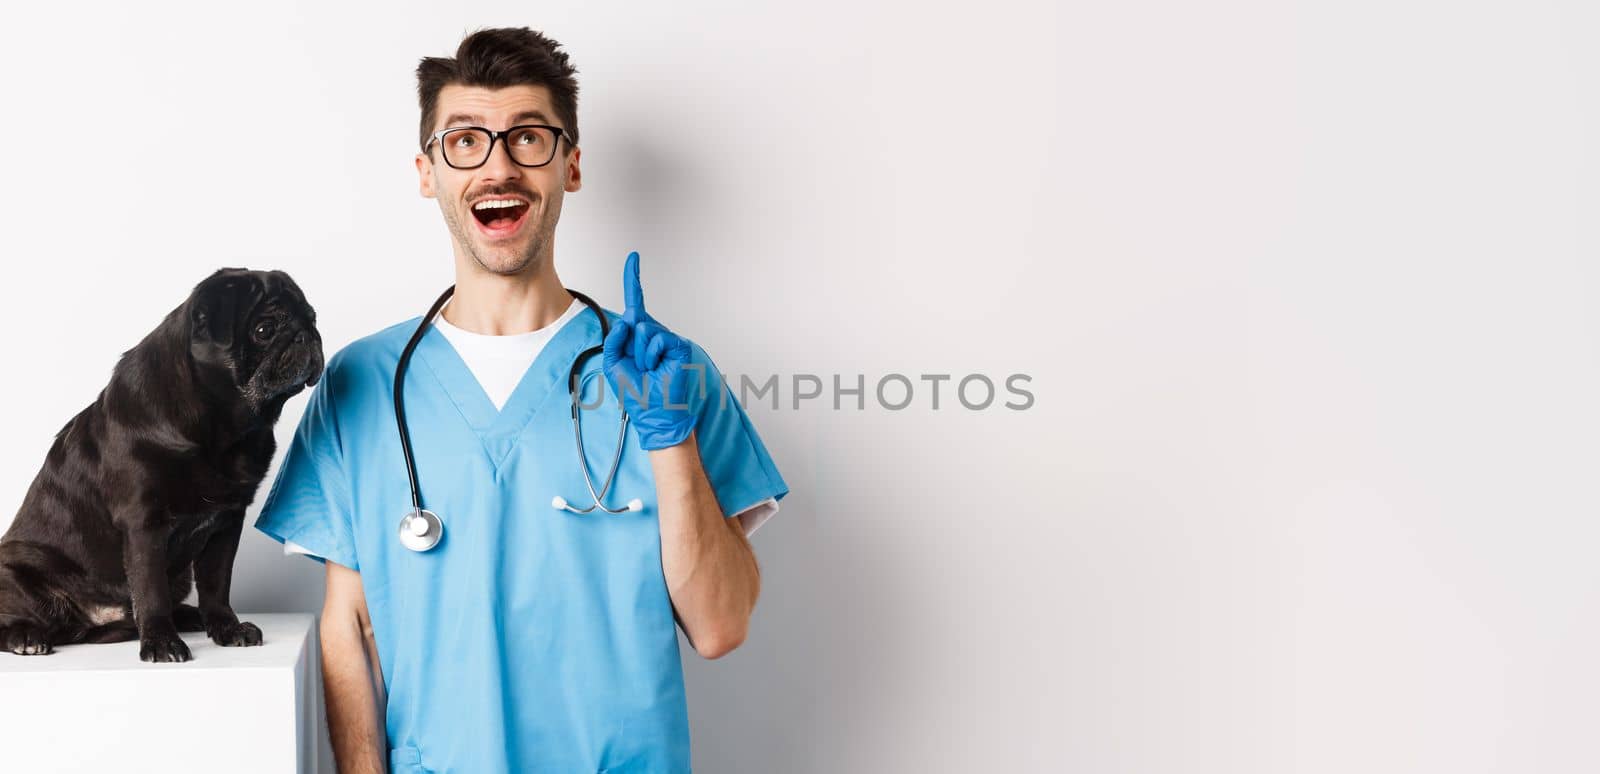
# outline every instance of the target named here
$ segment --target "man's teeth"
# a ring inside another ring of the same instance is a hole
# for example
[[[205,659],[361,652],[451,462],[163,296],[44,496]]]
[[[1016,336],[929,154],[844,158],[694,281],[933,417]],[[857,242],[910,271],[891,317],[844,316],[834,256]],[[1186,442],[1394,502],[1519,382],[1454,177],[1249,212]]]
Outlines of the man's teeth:
[[[493,200],[489,201],[481,201],[473,206],[473,210],[480,210],[496,208],[508,208],[522,205],[524,202],[517,200]]]

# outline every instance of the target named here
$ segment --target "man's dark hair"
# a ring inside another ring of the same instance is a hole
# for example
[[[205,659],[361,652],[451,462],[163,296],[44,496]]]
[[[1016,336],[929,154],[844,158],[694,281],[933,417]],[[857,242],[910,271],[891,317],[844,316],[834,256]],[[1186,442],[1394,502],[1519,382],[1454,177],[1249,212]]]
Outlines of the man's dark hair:
[[[438,94],[448,84],[496,89],[519,85],[545,86],[550,93],[556,120],[563,126],[569,142],[567,151],[578,144],[576,68],[572,67],[558,42],[536,31],[524,27],[483,29],[472,33],[461,41],[454,58],[424,57],[416,69],[421,117],[419,143],[425,146],[437,117]]]

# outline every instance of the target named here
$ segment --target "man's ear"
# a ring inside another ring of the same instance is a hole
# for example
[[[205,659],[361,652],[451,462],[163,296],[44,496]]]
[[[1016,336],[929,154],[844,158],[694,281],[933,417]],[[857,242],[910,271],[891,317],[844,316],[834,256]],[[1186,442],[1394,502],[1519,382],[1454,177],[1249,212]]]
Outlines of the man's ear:
[[[570,154],[570,158],[567,159],[568,175],[568,179],[564,187],[564,191],[569,193],[580,191],[582,182],[580,166],[579,165],[579,158],[581,154],[581,149],[577,147],[573,147]]]
[[[419,193],[425,198],[435,198],[436,194],[433,185],[433,172],[431,159],[425,154],[419,153],[415,159],[415,163],[419,177]]]

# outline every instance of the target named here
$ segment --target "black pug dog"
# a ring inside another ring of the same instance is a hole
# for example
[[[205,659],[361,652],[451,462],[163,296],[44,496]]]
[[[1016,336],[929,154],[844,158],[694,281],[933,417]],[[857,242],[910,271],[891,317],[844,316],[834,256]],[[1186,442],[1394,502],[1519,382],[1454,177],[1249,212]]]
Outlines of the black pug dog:
[[[140,640],[142,661],[183,662],[192,655],[177,633],[203,631],[220,646],[260,645],[263,637],[258,626],[238,620],[229,602],[232,569],[245,515],[275,453],[274,425],[286,400],[319,380],[325,365],[313,310],[292,278],[282,272],[224,268],[209,276],[138,345],[124,352],[99,396],[60,430],[13,523],[0,540],[0,647],[20,655],[49,654],[55,644]],[[180,603],[197,586],[198,606]]]

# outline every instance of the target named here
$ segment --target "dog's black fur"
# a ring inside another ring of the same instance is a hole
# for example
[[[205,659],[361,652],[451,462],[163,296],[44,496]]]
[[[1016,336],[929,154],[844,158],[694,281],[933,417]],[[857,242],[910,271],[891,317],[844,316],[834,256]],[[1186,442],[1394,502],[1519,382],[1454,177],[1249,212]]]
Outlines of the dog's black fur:
[[[99,396],[60,430],[16,517],[0,541],[0,647],[17,654],[47,654],[58,644],[140,640],[142,661],[187,661],[192,657],[178,631],[204,631],[220,645],[258,645],[263,640],[258,626],[238,620],[229,602],[232,569],[245,514],[275,453],[274,425],[286,400],[320,379],[324,362],[313,309],[287,273],[228,268],[210,275],[140,343],[123,354]],[[198,588],[198,607],[181,603],[193,586]]]

